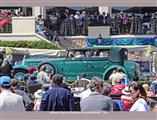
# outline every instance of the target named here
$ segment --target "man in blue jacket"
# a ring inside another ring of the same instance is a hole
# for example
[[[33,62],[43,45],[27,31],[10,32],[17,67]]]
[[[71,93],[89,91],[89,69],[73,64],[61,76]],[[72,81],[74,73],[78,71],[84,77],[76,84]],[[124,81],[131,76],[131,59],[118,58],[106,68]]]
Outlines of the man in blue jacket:
[[[44,94],[42,98],[40,107],[40,111],[74,111],[74,100],[72,95],[70,91],[69,90],[62,87],[63,81],[63,77],[61,75],[57,74],[56,74],[52,77],[53,83],[51,84],[53,84],[52,88],[45,93]]]
[[[154,78],[153,76],[153,81],[150,86],[150,90],[154,93],[155,96],[157,93],[157,76],[155,76]]]

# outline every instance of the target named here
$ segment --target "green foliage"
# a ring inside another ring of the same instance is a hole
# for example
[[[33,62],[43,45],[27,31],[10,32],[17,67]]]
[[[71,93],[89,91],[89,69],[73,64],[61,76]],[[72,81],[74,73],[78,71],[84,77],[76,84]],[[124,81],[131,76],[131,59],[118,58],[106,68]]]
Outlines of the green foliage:
[[[22,41],[0,41],[0,46],[3,47],[14,47],[23,48],[27,48],[42,49],[60,49],[58,46],[52,43],[50,43],[46,41],[33,41],[35,40],[31,41],[24,41],[20,40]]]
[[[66,83],[71,84],[75,82],[77,80],[66,80]],[[112,81],[103,81],[108,83],[111,84],[112,84]]]
[[[149,85],[153,82],[149,81],[145,81],[143,80],[139,82],[142,84],[143,85],[144,84],[148,84]],[[69,84],[71,84],[75,82],[75,80],[67,80],[66,82]],[[112,81],[108,81],[110,80],[106,81],[103,81],[110,84],[112,84]]]

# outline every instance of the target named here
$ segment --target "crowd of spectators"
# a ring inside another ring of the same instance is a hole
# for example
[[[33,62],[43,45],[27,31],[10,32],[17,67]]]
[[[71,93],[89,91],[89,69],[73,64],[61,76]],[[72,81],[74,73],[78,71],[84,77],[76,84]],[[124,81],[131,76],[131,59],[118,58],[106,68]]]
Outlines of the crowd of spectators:
[[[36,19],[36,32],[45,37],[51,40],[58,40],[58,35],[65,36],[72,36],[83,35],[87,36],[88,34],[88,26],[110,26],[110,31],[111,35],[132,34],[139,34],[137,35],[144,34],[157,34],[157,12],[155,13],[149,13],[145,12],[143,16],[141,17],[133,13],[132,14],[124,12],[122,12],[115,14],[111,14],[103,12],[102,14],[98,12],[82,11],[83,12],[78,11],[74,13],[70,13],[69,9],[65,9],[64,11],[59,11],[59,10],[46,14],[46,18],[44,20],[41,14]],[[9,24],[11,27],[11,18],[16,16],[17,17],[24,16],[23,13],[18,10],[12,10],[9,12],[6,10],[1,9],[0,12],[0,31],[3,32],[7,32],[6,27],[7,29]],[[53,37],[54,35],[55,33],[55,37]]]
[[[22,12],[21,13],[18,9],[14,10],[11,10],[9,13],[8,11],[4,9],[0,9],[0,33],[7,33],[5,32],[9,33],[8,32],[10,33],[12,30],[12,17],[20,17],[24,16]]]
[[[134,79],[131,83],[125,81],[127,77],[122,71],[123,70],[119,67],[111,74],[109,78],[112,84],[107,83],[100,78],[96,76],[88,80],[88,76],[86,73],[82,73],[76,81],[72,84],[66,83],[64,76],[57,74],[53,74],[53,71],[47,72],[44,64],[39,70],[34,67],[29,67],[28,70],[29,72],[24,77],[20,76],[14,79],[12,74],[13,69],[4,73],[2,70],[4,63],[7,64],[6,69],[12,65],[12,54],[7,50],[6,55],[2,59],[0,70],[0,101],[0,111],[157,111],[156,106],[157,106],[157,102],[151,98],[155,98],[157,93],[157,77],[154,77],[153,81],[150,86],[147,84],[141,85],[138,79]]]
[[[110,31],[111,35],[133,34],[137,35],[146,34],[156,34],[157,32],[157,12],[153,14],[145,12],[143,16],[144,17],[141,17],[133,13],[134,14],[130,14],[123,12],[117,13],[116,15],[112,15],[108,13],[106,14],[104,11],[102,14],[97,12],[91,13],[87,11],[80,12],[78,11],[75,13],[74,14],[70,13],[68,9],[64,10],[66,11],[60,12],[52,12],[51,14],[47,14],[46,18],[44,21],[44,23],[47,29],[51,30],[52,32],[57,31],[58,34],[62,36],[70,36],[83,35],[87,36],[88,34],[88,26],[110,26]]]

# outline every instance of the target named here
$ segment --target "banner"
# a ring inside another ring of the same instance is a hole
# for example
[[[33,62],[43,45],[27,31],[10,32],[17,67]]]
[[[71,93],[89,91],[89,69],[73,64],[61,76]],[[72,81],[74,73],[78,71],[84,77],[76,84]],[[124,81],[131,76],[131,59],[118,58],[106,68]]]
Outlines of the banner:
[[[157,40],[154,38],[103,38],[100,40],[99,40],[96,38],[91,38],[87,37],[85,40],[86,43],[88,47],[92,47],[94,45],[151,45],[157,47]]]

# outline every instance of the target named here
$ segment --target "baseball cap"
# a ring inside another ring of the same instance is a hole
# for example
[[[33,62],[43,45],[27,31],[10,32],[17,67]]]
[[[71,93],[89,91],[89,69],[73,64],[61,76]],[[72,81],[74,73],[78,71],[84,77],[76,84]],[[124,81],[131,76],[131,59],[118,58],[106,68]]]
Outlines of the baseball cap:
[[[27,71],[32,72],[36,71],[36,68],[32,66],[27,69],[29,70]]]
[[[0,77],[0,85],[3,86],[10,86],[12,83],[11,78],[8,76],[4,76]]]
[[[29,80],[34,80],[32,81],[37,80],[37,76],[35,74],[31,74],[29,77]]]

